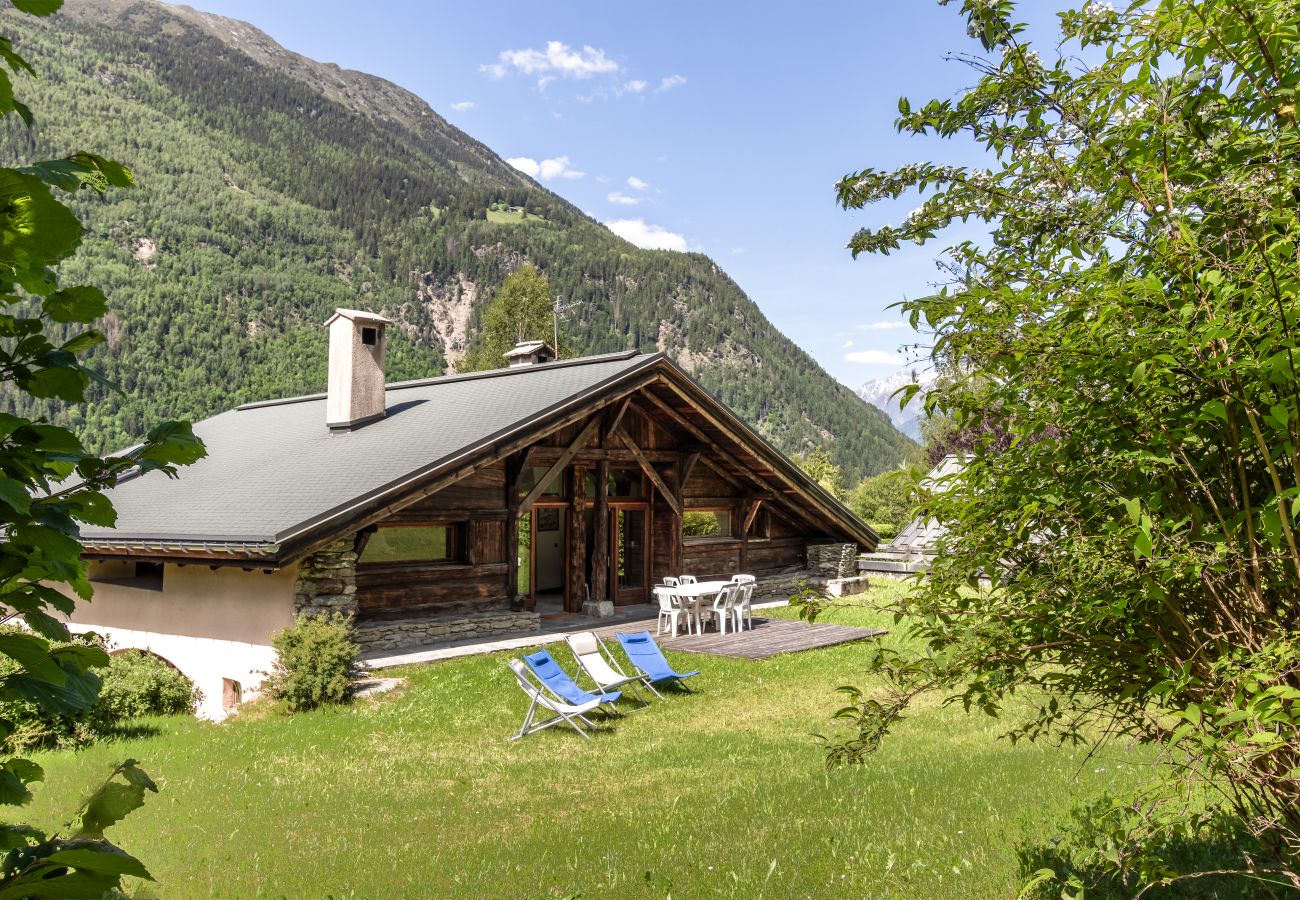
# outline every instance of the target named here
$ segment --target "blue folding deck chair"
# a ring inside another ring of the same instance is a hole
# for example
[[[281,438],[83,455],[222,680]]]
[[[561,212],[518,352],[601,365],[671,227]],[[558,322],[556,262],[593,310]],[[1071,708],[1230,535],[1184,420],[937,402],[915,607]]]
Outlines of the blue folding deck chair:
[[[562,700],[575,705],[582,705],[597,699],[601,705],[608,704],[611,709],[617,710],[615,703],[620,699],[622,692],[617,690],[593,694],[582,689],[558,664],[544,648],[522,657],[529,667],[546,688]]]
[[[658,645],[648,631],[634,633],[616,633],[616,637],[634,668],[646,676],[648,686],[658,696],[663,697],[654,687],[654,683],[673,683],[682,684],[685,679],[699,674],[698,670],[686,673],[676,672],[667,661]]]

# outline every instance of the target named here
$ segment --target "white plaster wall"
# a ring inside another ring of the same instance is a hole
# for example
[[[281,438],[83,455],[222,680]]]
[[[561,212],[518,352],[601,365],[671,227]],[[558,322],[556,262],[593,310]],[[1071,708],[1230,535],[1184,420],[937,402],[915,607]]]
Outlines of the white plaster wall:
[[[240,684],[244,702],[254,698],[275,660],[275,651],[269,646],[223,640],[69,623],[70,630],[77,632],[93,631],[109,640],[111,650],[130,648],[148,650],[166,659],[194,681],[205,696],[196,711],[200,717],[217,721],[224,719],[228,713],[223,707],[223,679],[232,679]]]
[[[216,720],[223,718],[223,678],[239,682],[244,700],[252,699],[273,664],[275,654],[270,645],[271,635],[293,623],[293,589],[297,576],[297,565],[272,573],[225,567],[214,570],[205,565],[165,565],[162,591],[128,584],[135,572],[133,563],[91,562],[88,571],[96,593],[90,602],[79,600],[68,625],[75,632],[93,631],[109,639],[113,649],[135,648],[155,652],[189,676],[205,694],[199,715]]]

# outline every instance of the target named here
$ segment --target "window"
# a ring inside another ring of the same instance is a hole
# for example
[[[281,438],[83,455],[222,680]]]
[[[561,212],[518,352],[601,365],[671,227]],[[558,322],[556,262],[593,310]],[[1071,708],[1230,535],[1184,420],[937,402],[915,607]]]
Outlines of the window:
[[[118,585],[145,590],[162,591],[164,586],[164,567],[163,563],[106,561],[92,564],[89,571],[89,579],[93,582]]]
[[[644,497],[644,480],[640,469],[634,470],[612,470],[609,475],[608,493],[611,498],[626,499],[638,499]]]
[[[459,548],[459,527],[452,525],[404,526],[382,527],[372,534],[364,546],[358,561],[362,563],[419,562],[448,562],[457,559]]]
[[[723,509],[715,510],[689,510],[684,513],[682,519],[683,537],[688,538],[706,538],[729,537],[733,536],[731,511]]]
[[[522,498],[530,493],[548,470],[549,466],[529,466],[521,473],[519,481],[519,493]],[[565,473],[561,472],[551,482],[541,496],[546,497],[560,498],[566,496],[565,487],[566,480]]]
[[[364,327],[361,329],[362,345],[373,346],[378,344],[378,329],[373,327]]]

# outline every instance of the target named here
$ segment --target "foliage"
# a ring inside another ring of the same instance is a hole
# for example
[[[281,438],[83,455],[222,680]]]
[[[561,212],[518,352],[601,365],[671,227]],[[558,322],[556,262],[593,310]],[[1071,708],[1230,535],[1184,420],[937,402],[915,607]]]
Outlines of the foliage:
[[[79,522],[112,526],[116,514],[103,491],[127,473],[167,472],[202,455],[203,449],[184,423],[166,422],[151,430],[146,440],[122,455],[102,458],[87,450],[72,432],[39,418],[0,412],[0,513],[5,539],[0,545],[0,607],[5,622],[20,619],[31,632],[0,632],[0,704],[25,706],[47,721],[76,719],[93,707],[101,681],[93,670],[108,664],[106,653],[94,644],[71,640],[68,630],[52,613],[70,614],[76,598],[89,599],[91,591],[77,538]],[[96,372],[78,359],[106,341],[103,332],[87,326],[106,312],[104,293],[90,285],[60,287],[54,268],[76,252],[84,237],[80,221],[55,192],[74,193],[84,186],[97,193],[133,185],[131,172],[103,157],[83,152],[18,168],[0,168],[0,353],[0,386],[17,407],[30,398],[73,404],[83,401],[92,383],[105,384]],[[149,876],[142,864],[104,839],[103,830],[142,803],[144,791],[157,789],[132,760],[122,764],[82,809],[80,826],[67,837],[49,836],[26,824],[0,824],[0,842],[8,852],[0,866],[0,896],[98,896],[119,886],[122,875]],[[33,74],[33,67],[15,51],[9,37],[0,37],[0,118],[33,121],[30,109],[14,97],[14,78]],[[31,784],[44,779],[42,768],[30,760],[11,756],[0,761],[0,804],[21,805],[32,799]],[[18,11],[48,16],[59,8],[59,0],[14,0]],[[0,720],[0,740],[19,739],[16,723]]]
[[[328,616],[299,615],[294,625],[273,635],[272,644],[277,654],[273,669],[266,683],[270,696],[283,702],[290,712],[310,710],[321,706],[345,703],[349,699],[351,683],[357,671],[359,647],[351,640],[351,624],[348,618],[337,612]]]
[[[909,467],[865,478],[849,491],[846,500],[847,505],[859,518],[868,523],[881,537],[885,537],[879,526],[891,531],[890,538],[912,519],[917,487],[923,475],[917,468]]]
[[[682,520],[682,532],[685,537],[715,536],[720,534],[720,526],[716,515],[710,512],[692,511],[683,511]]]
[[[1300,9],[1290,0],[1137,3],[1119,10],[1094,2],[1060,17],[1066,42],[1047,60],[1027,46],[1009,0],[966,0],[962,11],[985,56],[965,56],[980,81],[959,99],[899,104],[898,128],[908,134],[969,137],[994,155],[988,170],[924,163],[847,175],[838,187],[842,205],[854,209],[916,189],[923,204],[901,224],[859,231],[852,252],[890,252],[903,241],[927,242],[953,221],[977,220],[990,236],[947,248],[958,277],[934,294],[903,304],[913,322],[933,330],[935,363],[947,377],[926,403],[975,438],[964,474],[927,503],[950,528],[924,587],[903,605],[928,653],[896,679],[895,696],[937,687],[970,708],[1001,716],[1012,694],[1042,696],[1036,711],[1013,727],[1011,737],[1089,742],[1133,739],[1159,747],[1171,777],[1142,804],[1209,796],[1210,812],[1232,816],[1268,846],[1231,867],[1256,873],[1280,869],[1300,887],[1300,549],[1294,529],[1300,496],[1300,385],[1295,358],[1300,308],[1297,93],[1300,81]],[[993,578],[993,590],[973,590],[980,573]]]
[[[842,468],[834,463],[825,448],[817,447],[802,454],[795,460],[803,471],[836,499],[842,499],[844,478]]]
[[[541,340],[553,345],[557,343],[555,336],[554,306],[547,278],[531,264],[525,264],[506,278],[496,296],[488,305],[483,316],[482,328],[474,347],[467,355],[459,370],[468,372],[502,368],[506,363],[505,354],[522,341]],[[558,355],[561,348],[553,346]]]
[[[8,732],[0,743],[0,753],[14,754],[33,749],[56,747],[79,747],[96,740],[100,734],[101,720],[88,710],[51,709],[37,699],[16,697],[0,700],[0,721],[7,723]],[[54,651],[84,647],[98,648],[100,644],[92,638],[73,636],[70,640],[56,642],[51,645]],[[24,671],[23,665],[14,656],[0,656],[0,680]],[[16,636],[23,642],[29,634],[27,630],[16,625],[0,625],[0,634],[5,638]]]
[[[112,655],[104,676],[94,713],[110,722],[151,715],[166,715],[191,713],[202,698],[202,693],[188,677],[154,654],[137,650],[125,650]]]
[[[159,416],[205,417],[247,401],[319,392],[326,381],[326,320],[336,306],[374,309],[392,317],[386,361],[392,380],[436,376],[462,351],[507,275],[529,261],[548,276],[551,294],[569,308],[560,321],[567,356],[656,347],[690,365],[694,377],[789,455],[821,442],[852,478],[893,468],[914,446],[774,327],[715,262],[700,254],[638,250],[522,174],[411,95],[380,79],[334,69],[276,50],[270,38],[257,37],[257,60],[224,29],[175,5],[84,0],[67,8],[56,25],[12,21],[15,39],[46,77],[32,83],[30,103],[42,110],[40,130],[0,129],[0,154],[30,158],[85,144],[130,164],[139,188],[75,207],[89,227],[82,249],[63,270],[114,298],[102,328],[108,341],[90,351],[88,362],[124,388],[121,394],[94,385],[86,405],[0,395],[0,410],[43,413],[78,432],[93,450],[128,446]],[[517,222],[495,223],[486,214],[493,204],[528,210]],[[111,116],[84,116],[87,109],[112,110]]]

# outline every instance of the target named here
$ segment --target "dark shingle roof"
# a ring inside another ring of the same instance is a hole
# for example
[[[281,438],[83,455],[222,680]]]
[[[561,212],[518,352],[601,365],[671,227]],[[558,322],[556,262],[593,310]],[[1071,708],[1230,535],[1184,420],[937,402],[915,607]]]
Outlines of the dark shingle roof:
[[[661,359],[661,355],[628,353],[387,386],[387,417],[350,432],[331,432],[326,426],[325,395],[249,404],[195,424],[194,429],[207,445],[209,456],[183,469],[176,480],[155,475],[124,481],[110,493],[118,514],[116,529],[84,526],[81,537],[90,547],[126,542],[275,544],[363,499],[381,494],[472,451],[552,411],[579,402],[588,395]]]

